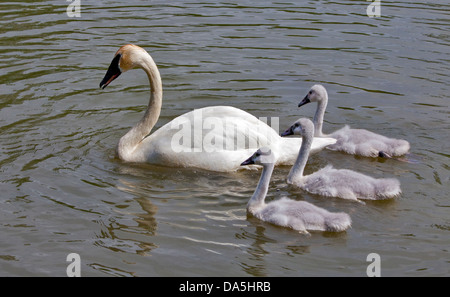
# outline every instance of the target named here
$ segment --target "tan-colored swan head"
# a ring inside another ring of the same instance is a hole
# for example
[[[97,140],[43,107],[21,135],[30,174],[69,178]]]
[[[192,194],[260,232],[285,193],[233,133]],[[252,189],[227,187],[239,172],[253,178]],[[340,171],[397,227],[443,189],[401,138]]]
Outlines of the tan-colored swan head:
[[[122,73],[134,68],[141,67],[143,60],[144,56],[148,57],[148,53],[142,48],[136,45],[131,44],[127,44],[119,48],[114,57],[103,79],[100,84],[100,88],[104,89],[106,87]]]

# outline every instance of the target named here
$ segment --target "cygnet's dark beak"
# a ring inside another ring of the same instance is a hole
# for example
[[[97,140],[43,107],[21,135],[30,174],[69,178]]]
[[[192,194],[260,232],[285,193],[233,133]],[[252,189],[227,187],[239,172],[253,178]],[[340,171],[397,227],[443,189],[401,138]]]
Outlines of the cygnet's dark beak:
[[[300,107],[311,102],[308,97],[308,95],[306,95],[302,101],[298,104],[298,107]]]
[[[292,135],[294,135],[293,128],[293,126],[291,126],[291,127],[287,129],[287,130],[282,133],[281,132],[281,137]]]
[[[246,160],[240,164],[241,166],[255,164],[253,160],[253,155]]]
[[[378,156],[378,157],[385,158],[392,158],[392,156],[387,153],[383,152],[384,151],[379,151]]]
[[[121,55],[119,54],[114,57],[103,79],[100,84],[100,88],[103,89],[109,85],[115,79],[120,76],[121,72],[121,71],[119,67],[119,62]]]

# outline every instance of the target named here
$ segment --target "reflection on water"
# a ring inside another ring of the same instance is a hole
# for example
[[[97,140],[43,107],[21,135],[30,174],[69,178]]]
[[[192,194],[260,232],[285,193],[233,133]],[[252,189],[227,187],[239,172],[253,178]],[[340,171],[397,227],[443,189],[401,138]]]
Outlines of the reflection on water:
[[[82,0],[81,18],[69,18],[66,13],[67,1],[5,2],[0,13],[0,99],[0,175],[3,194],[0,200],[2,235],[0,266],[1,276],[65,276],[67,254],[74,252],[82,256],[82,276],[365,276],[368,253],[376,252],[381,256],[383,276],[448,276],[448,194],[449,186],[448,146],[449,26],[447,1],[394,3],[381,2],[381,18],[370,18],[366,15],[367,1],[342,2],[316,1],[306,3],[259,1],[185,3],[174,1],[130,1],[126,3]],[[306,170],[308,174],[330,164],[337,168],[349,168],[377,177],[395,177],[401,180],[403,195],[394,201],[370,202],[363,205],[315,196],[287,186],[285,180],[290,168],[282,167],[275,169],[267,199],[278,199],[284,195],[292,199],[305,200],[332,211],[345,211],[352,216],[353,228],[344,233],[334,234],[318,232],[306,236],[247,217],[245,207],[258,181],[260,172],[215,173],[193,169],[169,168],[123,163],[115,158],[114,149],[118,140],[142,115],[148,101],[148,81],[144,73],[138,70],[127,72],[107,89],[100,91],[98,85],[118,47],[127,43],[136,43],[150,52],[161,71],[164,89],[163,108],[156,128],[192,109],[213,105],[231,105],[249,112],[258,117],[280,117],[280,131],[300,117],[312,117],[315,106],[296,107],[300,99],[315,82],[327,85],[329,101],[323,130],[330,133],[346,124],[410,141],[413,153],[406,162],[362,158],[326,151],[310,158]]]

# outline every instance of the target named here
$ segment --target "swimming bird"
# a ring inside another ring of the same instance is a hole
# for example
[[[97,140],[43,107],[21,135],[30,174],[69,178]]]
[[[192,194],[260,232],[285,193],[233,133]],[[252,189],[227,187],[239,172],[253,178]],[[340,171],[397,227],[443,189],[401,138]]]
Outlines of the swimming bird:
[[[117,154],[120,159],[126,162],[146,163],[176,167],[193,167],[216,171],[232,171],[240,169],[240,162],[260,146],[269,146],[277,155],[277,164],[291,164],[295,161],[296,151],[301,145],[301,138],[291,139],[287,141],[280,137],[277,132],[265,123],[249,113],[231,106],[212,106],[194,110],[177,117],[157,130],[151,133],[158,120],[162,105],[163,90],[161,77],[157,66],[150,54],[144,49],[136,45],[128,44],[119,48],[99,86],[103,89],[123,73],[134,68],[142,68],[148,76],[151,91],[148,106],[141,120],[137,123],[124,135],[120,139],[117,146]],[[331,138],[324,139],[314,138],[312,150],[316,152],[336,141]]]
[[[349,169],[335,169],[329,165],[320,170],[309,175],[303,175],[308,158],[314,131],[314,125],[311,120],[302,117],[281,135],[284,136],[295,134],[301,134],[303,141],[296,161],[289,173],[287,179],[287,183],[291,184],[311,193],[329,197],[335,197],[352,200],[359,201],[358,199],[377,200],[393,198],[401,193],[400,183],[397,179],[391,178],[383,178],[377,179]]]
[[[301,233],[308,234],[308,231],[322,231],[341,232],[351,227],[351,219],[349,215],[341,212],[337,213],[330,212],[327,210],[316,206],[308,202],[292,200],[286,197],[266,203],[265,200],[268,190],[269,184],[274,167],[275,157],[269,148],[262,148],[257,150],[254,154],[240,165],[257,164],[261,164],[263,168],[257,187],[247,205],[247,212],[259,219],[279,226],[291,228]]]
[[[405,155],[410,150],[410,145],[408,141],[400,139],[390,138],[372,132],[364,129],[352,129],[347,125],[340,129],[328,135],[323,135],[322,129],[325,111],[328,101],[328,95],[324,86],[316,83],[309,91],[302,101],[297,105],[300,107],[311,102],[316,102],[318,103],[315,115],[313,120],[315,128],[314,137],[320,137],[324,136],[334,138],[338,141],[335,144],[328,146],[328,149],[344,152],[350,154],[368,157],[395,157]]]

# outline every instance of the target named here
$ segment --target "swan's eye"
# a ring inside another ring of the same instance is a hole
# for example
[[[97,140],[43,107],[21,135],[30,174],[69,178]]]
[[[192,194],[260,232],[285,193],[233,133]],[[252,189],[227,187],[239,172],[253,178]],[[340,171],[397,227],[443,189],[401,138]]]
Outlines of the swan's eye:
[[[309,92],[309,95],[312,95],[313,93],[313,91],[311,89]]]

